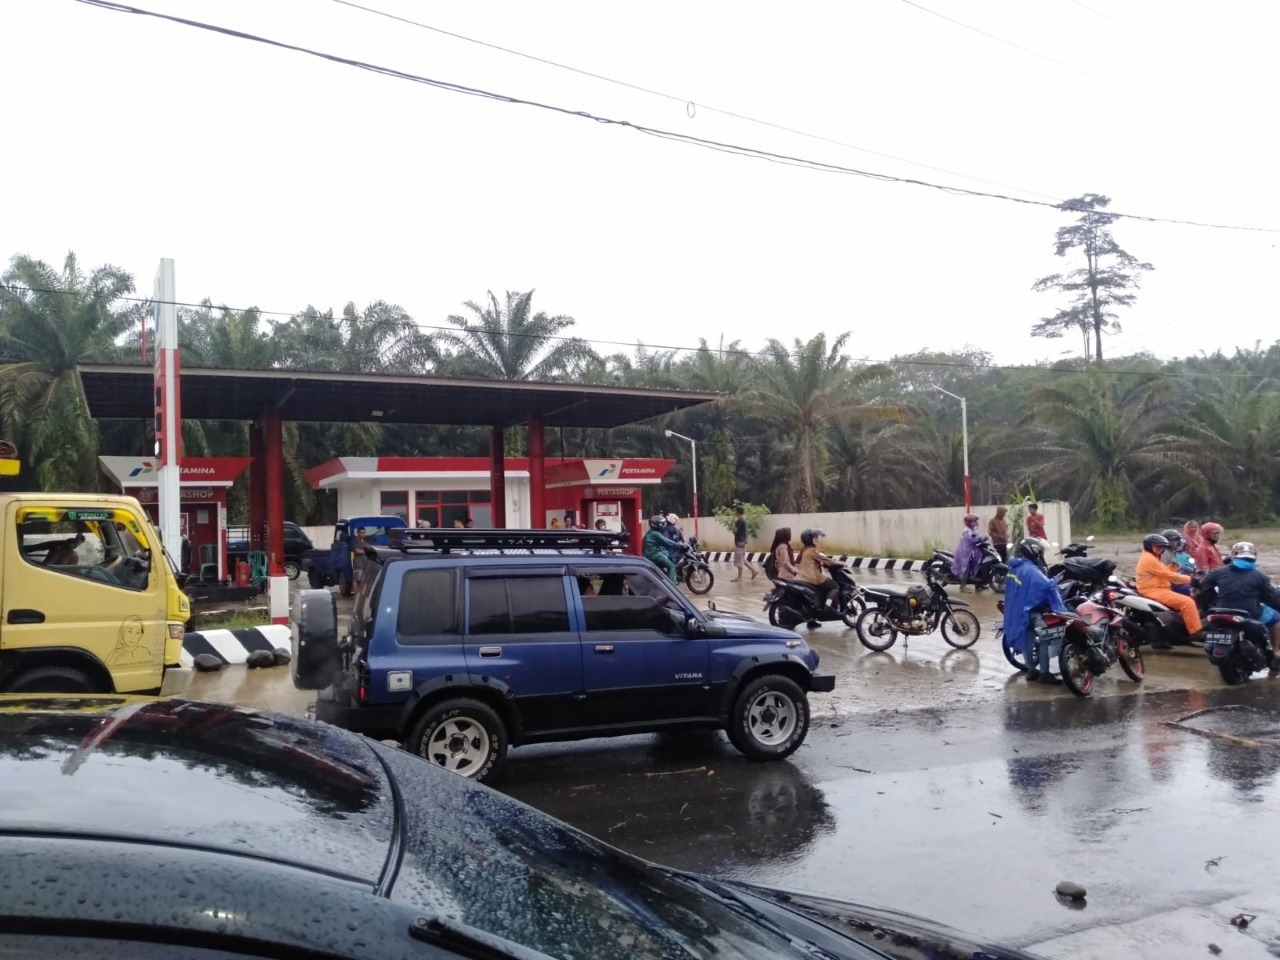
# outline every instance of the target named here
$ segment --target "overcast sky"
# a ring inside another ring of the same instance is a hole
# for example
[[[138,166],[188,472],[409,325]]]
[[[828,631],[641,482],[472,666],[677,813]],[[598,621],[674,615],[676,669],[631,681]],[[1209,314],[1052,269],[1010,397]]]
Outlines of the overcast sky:
[[[1036,278],[1069,266],[1053,256],[1053,232],[1067,217],[1049,209],[747,159],[537,109],[469,97],[155,19],[105,11],[70,0],[0,0],[0,85],[8,100],[0,158],[0,258],[21,252],[58,264],[70,248],[89,266],[109,261],[133,272],[148,295],[159,257],[175,258],[179,298],[282,311],[383,299],[404,305],[420,324],[437,324],[489,291],[536,289],[535,308],[575,316],[581,335],[596,340],[694,346],[699,337],[744,341],[851,331],[853,354],[877,359],[909,351],[977,346],[1010,363],[1078,354],[1079,339],[1031,339],[1031,324],[1060,305],[1053,295],[1029,291]],[[1279,4],[1265,0],[844,0],[840,2],[428,2],[361,0],[368,7],[674,96],[667,100],[325,0],[133,0],[138,5],[421,75],[672,131],[887,174],[1053,201],[1095,191],[1112,197],[1115,211],[1280,229],[1274,101]],[[1279,336],[1280,234],[1124,221],[1113,228],[1120,245],[1154,266],[1108,355],[1147,349],[1163,356],[1270,343]],[[728,111],[814,135],[802,137],[716,111]]]

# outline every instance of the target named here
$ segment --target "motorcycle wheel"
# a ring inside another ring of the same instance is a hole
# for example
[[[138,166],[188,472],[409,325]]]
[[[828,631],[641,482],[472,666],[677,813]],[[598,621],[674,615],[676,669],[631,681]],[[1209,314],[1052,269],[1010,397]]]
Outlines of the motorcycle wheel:
[[[995,593],[1001,594],[1005,593],[1007,570],[997,570],[992,575],[990,586]]]
[[[702,595],[708,593],[714,585],[714,575],[706,564],[696,564],[689,567],[685,580],[688,589],[695,594]]]
[[[1127,637],[1121,636],[1116,639],[1117,644],[1118,658],[1121,667],[1130,680],[1136,683],[1142,682],[1145,676],[1145,666],[1141,649],[1131,646]]]
[[[1227,685],[1232,686],[1243,684],[1249,676],[1238,654],[1234,653],[1218,665],[1223,680]]]
[[[1059,655],[1059,672],[1064,683],[1075,696],[1088,697],[1092,691],[1094,676],[1088,665],[1088,654],[1083,644],[1074,640],[1067,640],[1063,645]]]
[[[860,642],[871,651],[881,652],[890,649],[896,641],[897,631],[893,628],[891,620],[877,607],[869,607],[861,612],[855,621],[855,628]],[[887,641],[882,638],[887,631]],[[881,631],[880,635],[875,634],[875,630]]]
[[[959,649],[966,649],[972,646],[980,636],[980,624],[977,617],[971,612],[967,610],[952,610],[942,616],[941,625],[941,632],[945,641],[953,647]]]
[[[1002,648],[1005,656],[1009,663],[1013,666],[1020,672],[1026,672],[1026,667],[1025,658],[1023,652],[1012,645],[1007,638],[1002,636]]]
[[[771,625],[787,629],[793,629],[805,620],[798,611],[779,602],[771,605],[769,609],[768,618]]]
[[[855,594],[847,598],[846,606],[841,618],[847,627],[852,628],[856,628],[858,618],[867,608],[865,599],[859,594]]]

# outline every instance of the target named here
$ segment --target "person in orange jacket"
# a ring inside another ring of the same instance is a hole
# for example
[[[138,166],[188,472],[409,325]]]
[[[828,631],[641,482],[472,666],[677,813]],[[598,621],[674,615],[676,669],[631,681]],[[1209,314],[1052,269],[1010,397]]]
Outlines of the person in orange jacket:
[[[1143,552],[1137,564],[1136,579],[1139,594],[1175,610],[1181,615],[1189,635],[1195,638],[1201,632],[1202,624],[1196,603],[1191,597],[1174,592],[1171,588],[1173,584],[1190,584],[1192,578],[1188,575],[1179,573],[1162,562],[1161,555],[1171,547],[1167,538],[1159,534],[1150,534],[1143,539]]]

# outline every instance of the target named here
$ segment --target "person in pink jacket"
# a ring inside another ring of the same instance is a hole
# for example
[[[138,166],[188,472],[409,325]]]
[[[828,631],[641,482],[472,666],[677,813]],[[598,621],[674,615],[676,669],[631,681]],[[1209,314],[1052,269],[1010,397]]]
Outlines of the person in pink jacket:
[[[1223,566],[1223,561],[1217,546],[1219,540],[1223,532],[1221,525],[1211,522],[1207,522],[1200,526],[1200,543],[1192,555],[1196,562],[1197,572],[1206,572]]]

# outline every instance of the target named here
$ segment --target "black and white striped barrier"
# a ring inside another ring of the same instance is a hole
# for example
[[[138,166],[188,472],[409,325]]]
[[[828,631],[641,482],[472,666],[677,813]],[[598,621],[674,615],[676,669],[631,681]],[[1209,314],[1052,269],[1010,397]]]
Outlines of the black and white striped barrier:
[[[244,664],[251,653],[257,650],[273,651],[278,647],[291,648],[291,629],[288,625],[274,625],[229,629],[213,629],[185,633],[180,661],[184,668],[192,669],[195,655],[207,653],[219,658],[225,664]]]
[[[854,569],[916,571],[922,570],[927,561],[917,559],[872,557],[840,555],[832,558],[846,563]],[[733,562],[734,552],[718,551],[710,551],[705,553],[708,562]],[[762,563],[769,554],[761,552],[746,553],[746,559],[753,563]]]

